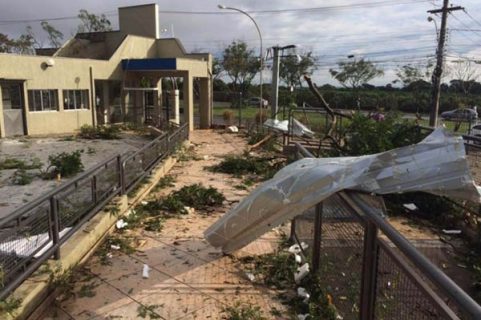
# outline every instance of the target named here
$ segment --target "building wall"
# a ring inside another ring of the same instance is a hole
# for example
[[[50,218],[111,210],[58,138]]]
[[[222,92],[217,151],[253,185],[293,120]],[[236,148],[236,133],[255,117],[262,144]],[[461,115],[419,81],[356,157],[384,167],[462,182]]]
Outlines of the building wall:
[[[82,59],[62,57],[49,57],[6,54],[0,54],[0,79],[11,80],[24,80],[24,89],[26,108],[26,123],[28,134],[35,135],[54,133],[68,133],[77,130],[84,124],[92,124],[95,116],[95,93],[94,80],[110,80],[123,81],[125,76],[120,63],[122,59],[136,59],[162,57],[185,57],[177,59],[177,70],[189,71],[190,77],[208,77],[210,68],[210,55],[186,55],[177,40],[171,41],[128,35],[109,60]],[[27,91],[37,89],[49,89],[58,90],[59,104],[59,111],[29,111],[29,101]],[[90,110],[63,110],[63,97],[62,90],[89,90]],[[46,68],[45,63],[51,58],[55,64]],[[0,115],[0,126],[4,125],[2,115]],[[0,113],[4,112],[2,107],[0,99]]]
[[[120,32],[127,34],[143,36],[158,39],[160,30],[159,28],[158,15],[158,6],[155,4],[150,4],[146,5],[143,5],[118,8],[119,16],[119,26]]]

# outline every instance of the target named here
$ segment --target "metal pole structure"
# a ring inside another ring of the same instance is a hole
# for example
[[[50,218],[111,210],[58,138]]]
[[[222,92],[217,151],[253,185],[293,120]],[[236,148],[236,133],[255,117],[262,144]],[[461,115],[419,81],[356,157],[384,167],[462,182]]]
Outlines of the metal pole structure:
[[[274,47],[272,47],[273,52],[273,56],[272,79],[272,91],[271,96],[272,94],[271,105],[271,118],[275,120],[277,120],[278,107],[278,100],[279,80],[279,76],[280,58],[279,51],[282,49],[278,46]]]
[[[242,92],[239,92],[239,112],[238,110],[239,117],[238,122],[238,126],[239,130],[241,128],[242,118]]]
[[[259,58],[260,60],[260,77],[259,81],[260,89],[259,115],[260,119],[262,119],[262,115],[263,101],[263,72],[262,74],[263,68],[263,42],[261,32],[258,25],[252,16],[251,16],[246,12],[240,9],[235,8],[231,7],[227,7],[219,4],[218,7],[220,9],[224,9],[233,10],[241,13],[247,16],[254,24],[257,30],[259,36],[260,44]]]
[[[433,73],[432,78],[432,85],[433,85],[431,101],[431,106],[429,124],[432,127],[436,127],[439,109],[440,92],[441,84],[441,78],[443,70],[444,48],[446,37],[447,15],[452,11],[465,9],[461,7],[449,7],[449,0],[444,0],[442,9],[431,10],[427,12],[433,14],[442,13],[440,33],[439,34],[437,52],[437,59],[436,66]]]

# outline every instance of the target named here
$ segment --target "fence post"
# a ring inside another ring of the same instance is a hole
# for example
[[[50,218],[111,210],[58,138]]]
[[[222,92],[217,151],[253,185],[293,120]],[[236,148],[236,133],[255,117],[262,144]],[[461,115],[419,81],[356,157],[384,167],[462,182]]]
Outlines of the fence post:
[[[50,227],[51,225],[52,245],[53,247],[58,246],[54,253],[54,259],[59,260],[60,258],[60,249],[59,242],[60,244],[59,231],[59,227],[58,206],[58,201],[54,195],[50,199],[50,216],[49,218],[51,222]]]
[[[323,206],[323,202],[316,204],[315,210],[314,231],[313,248],[312,261],[312,265],[313,273],[317,273],[319,271],[320,263],[321,250],[322,230],[322,222]]]
[[[97,204],[97,177],[95,174],[92,178],[91,183],[91,190],[92,200],[95,205]]]
[[[364,246],[363,263],[361,283],[360,320],[374,320],[376,293],[378,258],[379,250],[377,242],[377,237],[378,229],[376,225],[370,221],[366,221],[366,224],[364,238]]]
[[[117,162],[118,171],[119,175],[119,187],[121,191],[121,195],[125,194],[125,188],[124,169],[124,164],[121,159],[121,155],[118,155],[116,160]]]

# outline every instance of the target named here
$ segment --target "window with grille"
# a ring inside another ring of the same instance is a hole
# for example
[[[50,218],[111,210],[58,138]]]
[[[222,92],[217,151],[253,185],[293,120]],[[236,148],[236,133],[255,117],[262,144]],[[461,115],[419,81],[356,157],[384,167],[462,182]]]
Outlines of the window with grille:
[[[29,111],[58,111],[59,107],[58,98],[58,91],[49,89],[47,90],[28,90],[28,95]]]
[[[90,109],[89,108],[88,90],[63,90],[64,107],[64,111],[65,110]]]

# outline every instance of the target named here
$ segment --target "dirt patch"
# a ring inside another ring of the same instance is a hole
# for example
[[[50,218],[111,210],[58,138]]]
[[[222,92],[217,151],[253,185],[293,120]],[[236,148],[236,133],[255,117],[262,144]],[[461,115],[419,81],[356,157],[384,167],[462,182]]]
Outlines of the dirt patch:
[[[138,136],[133,134],[122,133],[121,139],[115,140],[94,140],[74,139],[72,136],[51,138],[36,138],[0,139],[0,160],[5,159],[17,159],[29,163],[34,159],[38,159],[43,165],[41,169],[45,170],[48,160],[49,155],[65,152],[69,153],[78,150],[83,150],[81,158],[85,170],[117,154],[122,154],[136,151],[149,141],[147,138]],[[69,179],[63,179],[60,181],[51,181],[34,178],[28,185],[15,185],[12,180],[16,170],[14,169],[0,170],[0,219],[6,216],[17,208],[51,190]],[[33,175],[40,171],[37,169],[27,171]]]

